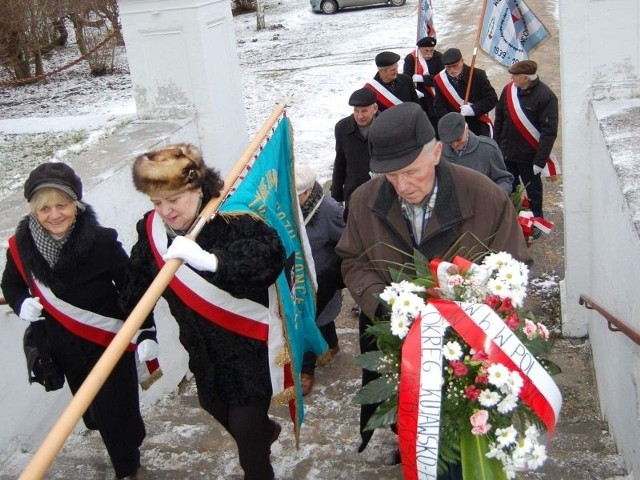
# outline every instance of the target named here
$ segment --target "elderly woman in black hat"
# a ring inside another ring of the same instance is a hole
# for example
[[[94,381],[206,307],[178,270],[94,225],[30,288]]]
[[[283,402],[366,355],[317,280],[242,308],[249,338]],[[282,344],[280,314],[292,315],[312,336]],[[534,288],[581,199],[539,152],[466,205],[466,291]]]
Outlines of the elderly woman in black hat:
[[[125,293],[126,302],[132,306],[143,294],[168,259],[179,258],[185,261],[163,294],[180,328],[180,341],[189,354],[189,367],[194,375],[201,406],[227,430],[236,442],[245,480],[269,480],[275,477],[269,456],[271,444],[277,440],[282,427],[268,416],[272,392],[267,343],[258,334],[261,327],[248,312],[261,311],[269,305],[269,288],[275,281],[285,265],[285,250],[276,231],[264,223],[248,215],[227,216],[219,215],[204,225],[195,242],[184,237],[207,202],[219,195],[224,184],[217,171],[206,166],[198,149],[188,144],[179,144],[159,148],[139,156],[133,164],[133,179],[136,189],[148,196],[154,208],[137,224],[138,240],[131,252],[130,272]],[[243,315],[233,314],[235,307],[242,308]],[[224,300],[228,310],[219,307]]]
[[[62,163],[52,162],[40,165],[31,172],[24,186],[24,196],[29,203],[30,213],[20,221],[14,236],[10,238],[6,264],[1,283],[4,296],[18,316],[28,322],[43,321],[52,358],[64,375],[71,390],[75,394],[121,325],[125,315],[118,303],[119,291],[123,286],[128,258],[119,241],[115,230],[100,226],[93,209],[82,201],[82,183],[72,168]],[[140,467],[140,446],[145,436],[145,428],[140,412],[135,346],[133,344],[119,361],[82,418],[87,428],[99,430],[118,479],[134,475]],[[153,320],[149,318],[137,336],[139,361],[150,360],[156,357],[158,351]]]

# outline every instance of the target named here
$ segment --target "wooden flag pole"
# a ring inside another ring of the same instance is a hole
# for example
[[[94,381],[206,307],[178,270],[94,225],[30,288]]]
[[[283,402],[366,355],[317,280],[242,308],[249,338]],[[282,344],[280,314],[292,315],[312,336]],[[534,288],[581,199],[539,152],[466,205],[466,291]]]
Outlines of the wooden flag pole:
[[[128,317],[103,354],[89,374],[20,476],[20,480],[41,479],[77,423],[91,403],[131,341],[133,337],[154,307],[182,263],[181,259],[173,259],[166,262],[135,308]],[[195,239],[203,227],[215,214],[238,178],[284,110],[286,105],[283,103],[278,105],[227,176],[220,196],[209,201],[189,231],[188,238]]]
[[[482,10],[479,21],[475,40],[469,75],[468,82],[465,94],[464,103],[465,105],[468,104],[472,82],[473,75],[477,53],[480,41],[480,37],[484,21],[484,17],[486,10],[487,0],[483,0]]]

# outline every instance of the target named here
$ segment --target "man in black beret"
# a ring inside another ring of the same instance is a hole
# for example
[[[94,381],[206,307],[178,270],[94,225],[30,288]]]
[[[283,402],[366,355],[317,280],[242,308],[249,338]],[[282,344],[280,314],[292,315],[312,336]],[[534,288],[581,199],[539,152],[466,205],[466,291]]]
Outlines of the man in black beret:
[[[403,71],[405,75],[411,76],[418,92],[422,94],[419,101],[420,104],[427,115],[438,136],[437,127],[438,118],[436,114],[434,104],[435,96],[435,92],[433,76],[443,70],[442,55],[436,48],[437,40],[433,37],[428,36],[420,39],[416,44],[416,48],[406,55],[404,60]]]
[[[495,113],[495,138],[501,148],[507,169],[514,175],[513,188],[514,192],[520,181],[525,185],[532,213],[536,217],[543,218],[543,185],[540,177],[546,164],[555,165],[550,155],[557,135],[558,123],[558,100],[553,91],[537,77],[537,63],[530,60],[525,60],[516,63],[508,70],[513,80],[503,88]],[[542,232],[536,226],[532,234],[532,238],[538,238]]]
[[[362,310],[359,319],[361,353],[378,350],[374,338],[363,334],[374,318],[388,319],[389,313],[378,296],[393,281],[388,268],[413,262],[413,253],[415,248],[428,259],[443,258],[445,253],[474,258],[488,249],[508,252],[521,261],[528,263],[532,261],[513,206],[508,196],[486,176],[472,169],[441,161],[442,144],[435,139],[435,133],[426,115],[419,105],[407,102],[380,113],[369,129],[372,172],[380,173],[352,194],[346,228],[335,250],[342,259],[343,281]],[[361,405],[360,428],[362,443],[358,451],[365,449],[374,432],[363,429],[378,405]],[[363,369],[363,384],[367,384],[380,375]],[[451,466],[458,475],[445,478],[462,478],[459,466]]]
[[[436,96],[434,104],[437,116],[441,118],[449,112],[458,112],[463,115],[471,131],[477,135],[493,136],[493,124],[488,114],[495,106],[498,100],[497,93],[490,83],[484,70],[474,67],[473,71],[465,64],[460,50],[456,48],[450,48],[443,53],[442,60],[445,69],[435,76],[435,84]],[[470,83],[469,98],[465,101],[466,93]]]
[[[349,105],[353,107],[353,113],[337,122],[334,129],[336,154],[333,169],[331,189],[331,196],[337,201],[345,204],[345,220],[347,215],[350,196],[357,187],[370,179],[368,136],[368,131],[378,112],[375,93],[370,89],[363,87],[353,92],[348,101]]]
[[[418,103],[419,99],[410,76],[398,73],[398,63],[400,56],[394,52],[384,51],[375,56],[375,61],[378,71],[372,80],[366,83],[365,87],[371,89],[376,95],[377,102],[379,111],[383,111],[398,104],[409,101]]]

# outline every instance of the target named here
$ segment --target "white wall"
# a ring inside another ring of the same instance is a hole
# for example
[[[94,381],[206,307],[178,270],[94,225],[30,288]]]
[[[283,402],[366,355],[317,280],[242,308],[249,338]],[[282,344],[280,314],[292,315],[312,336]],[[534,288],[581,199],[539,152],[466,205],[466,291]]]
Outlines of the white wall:
[[[640,476],[640,348],[623,334],[609,331],[606,320],[598,313],[580,306],[578,300],[581,294],[586,295],[635,329],[640,330],[640,296],[638,292],[638,277],[640,269],[640,99],[640,7],[637,0],[602,0],[594,2],[560,2],[560,26],[563,130],[563,172],[565,207],[565,278],[563,286],[563,333],[567,336],[590,336],[602,414],[609,424],[618,448],[632,473]]]
[[[171,118],[195,118],[198,132],[198,144],[202,149],[204,158],[210,166],[216,166],[224,175],[230,171],[248,143],[234,28],[229,0],[118,0],[138,115],[142,118],[158,119]]]

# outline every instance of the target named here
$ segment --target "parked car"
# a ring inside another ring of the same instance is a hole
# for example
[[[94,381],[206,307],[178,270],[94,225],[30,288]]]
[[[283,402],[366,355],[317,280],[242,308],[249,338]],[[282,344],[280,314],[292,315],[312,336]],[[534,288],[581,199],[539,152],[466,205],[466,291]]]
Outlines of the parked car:
[[[405,4],[407,0],[310,0],[311,5],[313,12],[321,12],[327,14],[334,14],[340,9],[352,7],[357,7],[384,4],[388,4],[399,7]]]

